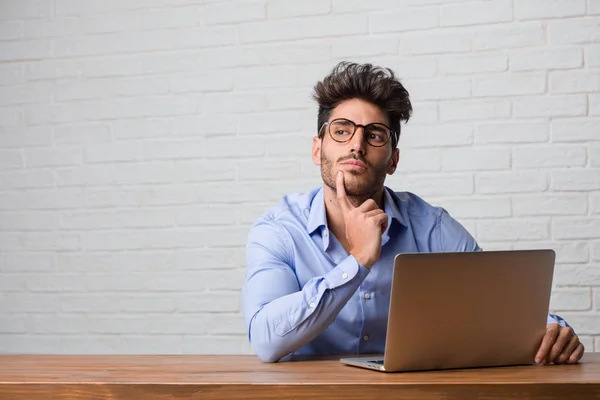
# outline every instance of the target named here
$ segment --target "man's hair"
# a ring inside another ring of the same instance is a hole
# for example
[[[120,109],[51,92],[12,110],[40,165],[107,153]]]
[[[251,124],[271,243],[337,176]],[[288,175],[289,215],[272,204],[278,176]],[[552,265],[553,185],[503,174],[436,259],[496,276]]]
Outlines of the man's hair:
[[[388,118],[391,130],[395,132],[391,139],[392,149],[396,148],[399,138],[401,121],[408,121],[413,111],[408,92],[396,77],[391,69],[374,66],[370,64],[361,64],[346,62],[341,62],[336,65],[328,76],[314,86],[313,99],[317,101],[319,106],[318,115],[318,130],[327,122],[333,109],[340,103],[345,100],[356,98],[369,102],[378,106],[384,111]]]

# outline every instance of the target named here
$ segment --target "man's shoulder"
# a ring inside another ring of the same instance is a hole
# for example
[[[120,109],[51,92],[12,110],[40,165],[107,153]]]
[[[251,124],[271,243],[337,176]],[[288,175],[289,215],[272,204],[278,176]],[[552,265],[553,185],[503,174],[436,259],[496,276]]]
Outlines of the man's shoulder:
[[[406,214],[411,218],[416,217],[416,218],[423,217],[434,217],[438,218],[446,211],[443,207],[434,205],[415,193],[408,191],[395,191],[392,189],[388,188],[389,191],[400,210],[405,210]]]

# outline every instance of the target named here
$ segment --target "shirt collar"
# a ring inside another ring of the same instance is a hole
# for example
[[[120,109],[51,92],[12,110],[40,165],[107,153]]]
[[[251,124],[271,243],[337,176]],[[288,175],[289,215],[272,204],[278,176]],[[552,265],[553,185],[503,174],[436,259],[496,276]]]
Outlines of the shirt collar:
[[[323,227],[327,227],[326,214],[324,200],[324,189],[321,187],[314,196],[310,204],[307,226],[308,233],[311,234],[318,228]],[[406,227],[407,225],[405,222],[400,210],[396,194],[390,189],[384,186],[384,212],[390,217],[390,221],[395,220]],[[388,231],[391,224],[388,224]]]

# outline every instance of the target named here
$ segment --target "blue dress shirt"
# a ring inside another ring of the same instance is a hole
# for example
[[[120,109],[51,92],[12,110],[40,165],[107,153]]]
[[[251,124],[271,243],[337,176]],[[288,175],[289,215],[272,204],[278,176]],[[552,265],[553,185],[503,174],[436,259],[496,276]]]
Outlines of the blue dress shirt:
[[[396,254],[410,252],[449,252],[482,250],[465,228],[442,208],[432,206],[416,195],[409,192],[395,192],[386,187],[384,191],[384,210],[388,217],[388,226],[382,236],[381,258],[369,269],[361,265],[343,247],[328,229],[322,187],[306,193],[286,195],[278,204],[261,215],[250,231],[247,244],[247,274],[242,293],[242,309],[251,346],[261,360],[272,363],[291,355],[384,353],[393,263]],[[557,315],[548,314],[548,323],[559,323],[565,327],[566,322]]]

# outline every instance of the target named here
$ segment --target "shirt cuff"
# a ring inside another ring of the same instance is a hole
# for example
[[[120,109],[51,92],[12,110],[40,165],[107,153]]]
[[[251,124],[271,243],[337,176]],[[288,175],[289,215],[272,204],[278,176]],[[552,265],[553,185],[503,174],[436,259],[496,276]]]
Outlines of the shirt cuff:
[[[328,284],[328,289],[334,289],[350,282],[356,278],[362,282],[371,270],[358,263],[354,256],[350,255],[335,268],[324,276],[324,277]]]

